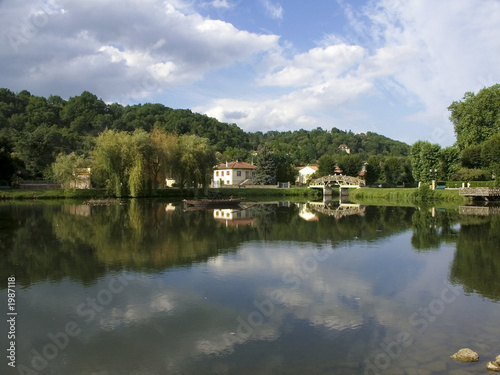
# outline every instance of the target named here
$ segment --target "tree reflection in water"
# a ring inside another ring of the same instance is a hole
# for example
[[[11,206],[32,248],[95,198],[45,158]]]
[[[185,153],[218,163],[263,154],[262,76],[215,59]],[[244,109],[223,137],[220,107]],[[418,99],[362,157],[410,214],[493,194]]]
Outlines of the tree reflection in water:
[[[456,243],[456,252],[450,274],[450,281],[463,285],[467,293],[475,292],[496,301],[500,300],[500,254],[498,250],[500,235],[500,217],[468,217],[432,208],[390,207],[367,207],[363,215],[346,216],[339,219],[319,214],[319,220],[307,222],[299,217],[299,207],[294,204],[283,206],[268,204],[257,205],[248,209],[247,217],[255,218],[250,225],[229,226],[215,220],[212,211],[183,212],[181,205],[165,211],[166,204],[152,200],[131,200],[123,205],[95,206],[89,207],[59,204],[13,205],[0,206],[1,233],[0,242],[1,271],[4,275],[15,272],[19,285],[26,286],[44,280],[58,281],[66,277],[86,285],[94,282],[109,270],[115,271],[124,270],[154,273],[173,267],[184,267],[216,257],[222,253],[235,252],[242,243],[250,241],[288,241],[337,244],[351,240],[372,241],[409,230],[413,231],[411,242],[414,249],[419,252],[438,248],[443,243]]]

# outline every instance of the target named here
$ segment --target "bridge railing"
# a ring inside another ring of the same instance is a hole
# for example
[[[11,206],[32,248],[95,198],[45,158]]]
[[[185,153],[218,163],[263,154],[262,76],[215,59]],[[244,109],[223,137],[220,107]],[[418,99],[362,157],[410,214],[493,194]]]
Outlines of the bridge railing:
[[[314,179],[310,181],[310,186],[324,186],[331,183],[335,183],[341,185],[364,186],[365,186],[365,182],[363,179],[345,175],[330,175],[328,176],[324,176],[320,178]]]

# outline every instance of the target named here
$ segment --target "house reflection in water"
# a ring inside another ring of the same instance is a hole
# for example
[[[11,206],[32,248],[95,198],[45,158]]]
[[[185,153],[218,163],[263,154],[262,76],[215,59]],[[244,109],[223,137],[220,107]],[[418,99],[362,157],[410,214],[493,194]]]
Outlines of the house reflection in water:
[[[69,213],[71,215],[82,216],[87,217],[91,216],[91,206],[87,204],[84,204],[80,205],[73,205],[63,206]]]
[[[299,217],[307,221],[318,221],[319,219],[317,215],[311,211],[307,204],[303,203],[298,203],[299,211]]]
[[[215,209],[213,213],[215,220],[228,226],[238,227],[243,226],[252,225],[255,223],[256,219],[249,210],[235,209]]]

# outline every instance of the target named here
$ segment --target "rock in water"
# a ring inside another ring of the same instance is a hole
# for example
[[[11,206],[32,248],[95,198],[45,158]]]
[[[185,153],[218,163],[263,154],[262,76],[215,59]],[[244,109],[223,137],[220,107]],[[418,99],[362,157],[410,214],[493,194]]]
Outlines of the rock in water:
[[[491,371],[500,372],[500,366],[497,362],[493,361],[487,363],[487,369]]]
[[[500,355],[498,355],[495,360],[495,361],[499,366],[500,364]]]
[[[456,353],[449,358],[465,362],[477,362],[479,359],[479,354],[474,351],[468,348],[466,348],[460,350]]]

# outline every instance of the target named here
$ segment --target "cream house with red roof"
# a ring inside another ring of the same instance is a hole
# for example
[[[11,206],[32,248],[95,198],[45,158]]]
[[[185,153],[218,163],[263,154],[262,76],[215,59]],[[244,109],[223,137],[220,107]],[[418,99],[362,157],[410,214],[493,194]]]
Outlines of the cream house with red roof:
[[[213,187],[219,187],[223,185],[240,185],[246,183],[252,184],[254,175],[257,168],[255,165],[249,163],[237,161],[233,161],[220,164],[215,167],[213,174]]]

